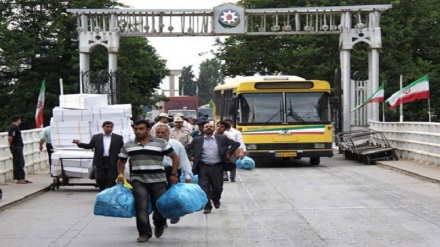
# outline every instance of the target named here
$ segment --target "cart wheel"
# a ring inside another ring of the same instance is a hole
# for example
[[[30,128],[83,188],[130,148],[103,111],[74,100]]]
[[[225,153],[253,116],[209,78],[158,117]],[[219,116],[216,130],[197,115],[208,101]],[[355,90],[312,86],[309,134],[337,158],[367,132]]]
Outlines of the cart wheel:
[[[398,159],[398,157],[395,150],[393,150],[392,153],[393,159],[397,161]]]
[[[348,159],[348,152],[346,151],[344,151],[344,156],[347,161]]]
[[[369,156],[365,156],[364,161],[365,159],[365,164],[367,165],[371,165],[372,161],[371,162],[371,157]]]
[[[52,191],[54,191],[56,186],[56,178],[54,178],[52,184]]]
[[[311,157],[310,160],[310,164],[314,166],[316,166],[320,164],[320,157]]]

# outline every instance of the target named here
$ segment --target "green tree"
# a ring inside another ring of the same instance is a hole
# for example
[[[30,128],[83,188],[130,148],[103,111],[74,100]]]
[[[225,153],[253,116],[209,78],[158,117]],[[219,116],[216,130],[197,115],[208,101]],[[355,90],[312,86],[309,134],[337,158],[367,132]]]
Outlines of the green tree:
[[[196,83],[194,79],[195,77],[192,70],[192,65],[185,67],[182,68],[181,74],[179,80],[179,94],[190,96],[195,96],[196,94]]]
[[[52,109],[59,104],[59,77],[64,79],[64,94],[79,93],[78,37],[76,16],[66,13],[67,8],[112,8],[122,6],[117,1],[109,0],[72,0],[68,1],[48,0],[14,0],[14,1],[0,1],[0,100],[1,106],[0,113],[3,117],[0,121],[0,127],[6,127],[9,123],[9,116],[13,114],[21,114],[23,118],[22,129],[35,128],[34,119],[36,103],[42,80],[46,80],[45,122],[47,124],[50,118]],[[158,57],[154,48],[149,45],[147,40],[143,38],[121,38],[120,51],[118,58],[118,69],[122,76],[122,97],[123,103],[133,103],[134,115],[141,111],[141,104],[149,104],[159,98],[153,95],[154,89],[158,87],[162,79],[169,73],[165,67],[165,61]],[[92,51],[91,64],[93,69],[100,69],[107,70],[107,56],[104,47],[97,47]]]
[[[439,19],[440,13],[440,6],[433,0],[411,1],[413,0],[385,1],[369,0],[365,1],[355,0],[338,1],[332,0],[305,0],[301,1],[285,0],[243,0],[238,3],[248,8],[276,8],[322,6],[334,6],[380,4],[392,4],[392,8],[381,14],[382,43],[383,47],[380,52],[380,83],[385,83],[385,99],[398,90],[399,75],[403,73],[405,86],[427,73],[430,75],[432,113],[440,116],[440,109],[439,88],[435,86],[438,82],[439,75],[440,49],[437,44],[440,37]],[[340,67],[338,35],[295,35],[291,36],[235,36],[228,38],[223,42],[216,40],[217,49],[216,58],[223,61],[221,69],[224,76],[245,76],[257,74],[263,75],[274,74],[293,74],[309,79],[323,79],[333,83],[335,69]],[[364,43],[359,43],[354,46],[351,55],[351,68],[353,72],[358,71],[362,74],[368,75],[368,45]],[[416,102],[404,105],[405,121],[411,121],[428,120],[426,99]],[[398,121],[398,112],[385,110],[387,121]]]
[[[214,87],[224,82],[224,77],[220,70],[221,63],[216,59],[207,59],[200,64],[200,68],[199,77],[197,81],[198,89],[199,101],[199,105],[209,104],[213,96],[213,91]]]

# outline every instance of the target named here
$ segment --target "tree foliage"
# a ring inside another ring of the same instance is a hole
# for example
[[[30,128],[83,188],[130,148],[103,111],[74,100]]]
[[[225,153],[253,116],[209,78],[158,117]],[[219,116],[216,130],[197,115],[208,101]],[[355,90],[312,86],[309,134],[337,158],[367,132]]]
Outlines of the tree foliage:
[[[45,123],[48,124],[53,107],[59,105],[58,96],[60,92],[59,83],[59,78],[63,78],[64,84],[64,94],[79,93],[79,61],[77,24],[76,17],[66,12],[67,8],[114,8],[122,5],[113,0],[71,0],[67,1],[51,0],[14,0],[14,1],[0,1],[0,105],[1,103],[0,113],[3,117],[0,121],[0,126],[3,130],[9,123],[9,116],[19,114],[23,117],[22,129],[34,128],[34,117],[37,100],[42,81],[46,79]],[[165,61],[158,57],[154,48],[149,45],[147,40],[142,38],[121,38],[118,60],[118,70],[122,75],[122,97],[123,103],[132,103],[134,107],[133,115],[139,113],[141,104],[148,104],[156,99],[152,96],[154,89],[159,87],[160,81],[169,73],[165,66]],[[105,48],[97,47],[92,53],[91,68],[98,70],[102,69],[107,70],[107,57]]]
[[[192,70],[192,65],[188,65],[190,66],[184,67],[182,68],[181,75],[179,79],[179,91],[181,95],[192,96],[198,95],[196,93],[196,83],[194,79],[195,77],[194,73]]]
[[[436,115],[440,115],[440,100],[438,96],[440,90],[436,85],[439,81],[439,69],[440,50],[438,43],[440,32],[439,23],[440,7],[435,0],[423,0],[419,1],[405,0],[394,1],[356,0],[337,1],[333,0],[304,0],[300,1],[288,0],[243,0],[238,3],[247,8],[272,8],[330,6],[363,5],[376,4],[392,4],[392,8],[381,14],[382,41],[383,45],[380,54],[380,83],[385,83],[385,98],[398,90],[400,73],[404,78],[404,86],[428,73],[430,77],[431,99],[432,112]],[[228,38],[224,41],[217,40],[215,45],[219,48],[215,54],[218,59],[223,61],[221,69],[224,76],[245,76],[257,74],[263,75],[278,74],[293,74],[309,79],[323,79],[333,83],[335,70],[340,67],[338,35],[293,35],[291,36],[235,36]],[[357,43],[351,53],[351,71],[361,74],[368,75],[368,43]],[[405,121],[411,121],[428,120],[427,100],[423,100],[404,105]],[[386,121],[392,121],[398,120],[398,112],[386,110]]]
[[[221,63],[216,59],[206,59],[200,64],[200,68],[199,77],[197,81],[199,100],[199,105],[204,105],[209,103],[213,97],[213,90],[217,85],[222,84],[224,80],[224,76],[222,74],[220,70]]]

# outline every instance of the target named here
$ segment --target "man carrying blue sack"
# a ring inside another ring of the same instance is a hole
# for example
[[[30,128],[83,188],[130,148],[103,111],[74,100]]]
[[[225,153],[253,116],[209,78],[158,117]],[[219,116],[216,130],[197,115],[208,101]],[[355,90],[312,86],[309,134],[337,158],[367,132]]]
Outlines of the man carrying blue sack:
[[[130,158],[130,179],[135,199],[136,220],[137,228],[139,233],[138,242],[147,242],[152,236],[152,232],[149,220],[148,207],[148,198],[150,198],[153,209],[153,223],[155,226],[155,235],[157,238],[161,237],[166,226],[166,220],[156,208],[156,201],[166,190],[166,186],[167,182],[164,169],[163,160],[165,155],[171,157],[172,161],[172,175],[170,179],[173,184],[178,182],[177,172],[179,165],[179,160],[177,155],[169,143],[161,138],[155,138],[150,135],[150,127],[147,121],[143,120],[137,120],[134,124],[135,140],[124,144],[119,155],[118,166],[118,174],[117,182],[122,183],[124,179],[124,175],[125,164],[128,158]]]

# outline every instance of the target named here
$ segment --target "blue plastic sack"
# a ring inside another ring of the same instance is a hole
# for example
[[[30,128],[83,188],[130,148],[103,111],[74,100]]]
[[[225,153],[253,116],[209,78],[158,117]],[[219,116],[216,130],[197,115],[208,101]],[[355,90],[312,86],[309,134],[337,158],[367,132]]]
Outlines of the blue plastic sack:
[[[132,218],[135,214],[135,202],[133,194],[131,190],[127,189],[121,184],[118,184],[110,188],[104,190],[97,195],[96,201],[94,207],[94,214],[97,215],[108,216],[113,217]]]
[[[194,175],[191,177],[192,183],[197,184],[198,184],[198,175]],[[183,173],[180,178],[180,182],[182,183],[186,183],[186,179]]]
[[[246,156],[242,159],[238,159],[236,160],[236,164],[237,168],[243,169],[246,170],[251,170],[255,168],[255,161],[251,158],[247,156]]]
[[[203,209],[208,201],[207,195],[204,192],[199,185],[191,183],[177,183],[168,190],[163,194],[159,198],[156,203],[157,208],[162,215],[166,218],[175,218],[183,216]]]

